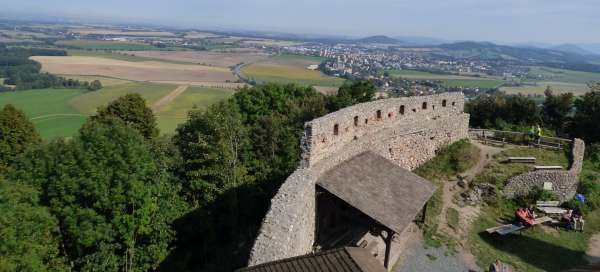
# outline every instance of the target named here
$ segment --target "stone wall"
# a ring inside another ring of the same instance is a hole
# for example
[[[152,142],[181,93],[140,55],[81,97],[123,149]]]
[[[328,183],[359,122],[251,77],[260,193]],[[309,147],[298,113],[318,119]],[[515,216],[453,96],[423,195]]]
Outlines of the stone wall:
[[[580,139],[574,139],[571,154],[571,166],[569,170],[559,171],[534,171],[525,173],[511,178],[508,182],[503,191],[504,195],[509,198],[527,195],[535,187],[543,188],[544,183],[548,182],[552,183],[552,191],[557,197],[559,201],[564,202],[573,198],[576,193],[578,182],[578,175],[581,173],[585,148],[585,143]]]
[[[388,99],[365,103],[346,108],[306,123],[304,136],[301,143],[303,152],[300,166],[285,182],[271,201],[271,207],[264,220],[250,255],[249,266],[308,253],[312,251],[315,235],[315,183],[322,174],[342,162],[368,150],[387,158],[404,168],[412,170],[435,156],[437,150],[444,146],[461,139],[468,137],[468,124],[469,116],[463,112],[464,98],[461,93],[448,93],[439,95]]]

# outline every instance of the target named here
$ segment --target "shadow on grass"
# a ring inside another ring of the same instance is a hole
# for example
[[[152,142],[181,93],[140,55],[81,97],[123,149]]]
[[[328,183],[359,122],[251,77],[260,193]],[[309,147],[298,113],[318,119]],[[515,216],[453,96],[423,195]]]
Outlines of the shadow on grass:
[[[491,235],[486,232],[482,232],[478,234],[482,240],[497,250],[501,251],[518,258],[523,262],[542,270],[547,271],[563,271],[581,265],[586,264],[584,257],[585,253],[582,251],[577,251],[566,248],[558,244],[549,243],[538,239],[517,233],[505,236]],[[526,232],[532,230],[524,230]]]

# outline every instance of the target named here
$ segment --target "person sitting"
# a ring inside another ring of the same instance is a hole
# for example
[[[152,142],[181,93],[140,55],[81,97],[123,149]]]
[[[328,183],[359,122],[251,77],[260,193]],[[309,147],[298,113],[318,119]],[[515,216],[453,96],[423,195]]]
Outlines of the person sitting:
[[[572,222],[573,224],[573,210],[568,210],[568,211],[562,214],[561,217],[561,221],[567,224],[567,228],[570,229],[574,228],[573,227]]]
[[[583,213],[579,207],[578,207],[573,210],[571,219],[572,223],[572,229],[574,230],[578,230],[583,231],[584,224],[585,222],[583,218]]]
[[[529,209],[522,208],[518,208],[516,212],[515,211],[515,216],[517,220],[518,223],[524,226],[529,227],[534,225],[535,223],[535,219],[533,215],[527,210]]]

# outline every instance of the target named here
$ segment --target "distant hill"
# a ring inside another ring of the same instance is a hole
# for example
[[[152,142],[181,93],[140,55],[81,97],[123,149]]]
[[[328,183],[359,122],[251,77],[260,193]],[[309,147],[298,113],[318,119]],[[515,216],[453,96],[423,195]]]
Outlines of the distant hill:
[[[377,36],[372,36],[363,38],[356,40],[356,42],[365,43],[369,43],[388,44],[396,44],[400,43],[400,41],[390,37],[382,35],[375,35]]]
[[[420,36],[395,36],[391,38],[401,41],[406,44],[408,45],[423,46],[434,46],[451,42],[451,41],[435,38]]]
[[[551,49],[559,51],[577,54],[584,55],[590,55],[595,54],[578,46],[573,44],[562,44],[560,45],[551,47]]]
[[[490,60],[494,59],[511,60],[515,60],[538,63],[587,63],[589,58],[580,54],[556,50],[530,47],[516,47],[503,45],[499,45],[487,42],[457,42],[459,43],[443,44],[437,47],[443,50],[438,54],[443,54],[457,58],[476,59],[486,59]]]

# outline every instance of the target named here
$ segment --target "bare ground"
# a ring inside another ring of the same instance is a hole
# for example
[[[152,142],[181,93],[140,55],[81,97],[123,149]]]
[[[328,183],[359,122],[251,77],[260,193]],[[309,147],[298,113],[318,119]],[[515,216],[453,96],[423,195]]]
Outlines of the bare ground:
[[[136,56],[167,60],[172,61],[185,62],[197,64],[221,67],[231,67],[241,63],[253,63],[265,59],[270,55],[263,53],[238,53],[234,52],[226,53],[222,52],[200,51],[127,51],[127,54],[132,54]]]
[[[586,259],[592,264],[596,264],[600,263],[600,233],[597,233],[592,236],[589,243],[588,249],[586,252]]]
[[[209,82],[219,82],[234,81],[237,79],[228,68],[187,64],[176,64],[153,61],[133,62],[118,60],[95,57],[77,56],[36,56],[31,58],[41,63],[43,71],[55,74],[74,75],[104,76],[109,77],[139,81],[186,81]]]
[[[461,207],[455,203],[455,198],[462,192],[462,188],[457,185],[458,181],[448,181],[444,183],[443,191],[443,202],[442,211],[439,216],[439,231],[440,231],[454,238],[459,243],[458,254],[470,270],[479,271],[480,269],[476,263],[476,257],[470,252],[468,243],[466,243],[468,234],[472,224],[479,216],[480,210],[479,206],[468,206]],[[480,149],[480,158],[476,164],[465,172],[461,174],[465,181],[469,182],[473,180],[475,176],[482,172],[487,165],[492,162],[493,156],[504,149],[484,145],[477,142],[471,142]],[[459,224],[457,229],[450,228],[447,221],[447,212],[449,208],[457,210],[459,215]]]

